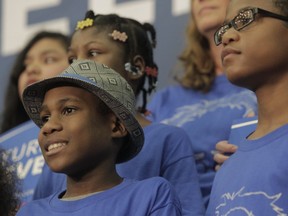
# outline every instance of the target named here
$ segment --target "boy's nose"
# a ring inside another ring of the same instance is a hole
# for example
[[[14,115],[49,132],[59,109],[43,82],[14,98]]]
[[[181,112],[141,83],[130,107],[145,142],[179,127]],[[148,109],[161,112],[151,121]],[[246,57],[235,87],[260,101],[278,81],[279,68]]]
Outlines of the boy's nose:
[[[57,118],[59,117],[53,117],[52,119],[50,116],[46,123],[42,126],[41,130],[44,135],[48,135],[58,131],[61,131],[63,129],[62,125],[60,121],[61,120]]]

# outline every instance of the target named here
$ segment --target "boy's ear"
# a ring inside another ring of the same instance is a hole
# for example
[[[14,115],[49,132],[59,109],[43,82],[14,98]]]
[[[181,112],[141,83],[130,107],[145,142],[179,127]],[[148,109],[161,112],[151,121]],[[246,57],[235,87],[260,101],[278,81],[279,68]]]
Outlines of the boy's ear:
[[[112,123],[114,123],[112,127],[112,137],[114,138],[118,138],[125,137],[128,133],[128,132],[125,127],[123,123],[117,118],[114,119],[116,120]]]
[[[129,73],[129,78],[132,80],[138,79],[144,75],[145,71],[145,66],[146,66],[144,58],[140,55],[136,55],[136,57],[135,55],[132,61],[132,65],[137,68],[137,70],[140,72],[136,74],[133,74]]]

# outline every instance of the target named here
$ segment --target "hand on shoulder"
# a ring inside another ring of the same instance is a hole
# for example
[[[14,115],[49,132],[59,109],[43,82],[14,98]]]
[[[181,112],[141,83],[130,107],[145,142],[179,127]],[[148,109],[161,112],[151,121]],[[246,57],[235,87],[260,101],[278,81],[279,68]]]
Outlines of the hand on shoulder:
[[[216,145],[216,149],[213,159],[214,157],[214,161],[218,164],[215,166],[215,170],[218,171],[223,163],[229,158],[231,154],[236,152],[237,148],[238,147],[234,145],[227,142],[229,141],[225,140],[222,140],[224,141],[219,141]]]

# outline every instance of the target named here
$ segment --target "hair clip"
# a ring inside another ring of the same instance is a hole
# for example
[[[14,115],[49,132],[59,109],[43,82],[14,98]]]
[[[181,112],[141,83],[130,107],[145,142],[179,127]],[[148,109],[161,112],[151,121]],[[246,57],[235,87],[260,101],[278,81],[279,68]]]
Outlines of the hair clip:
[[[158,75],[158,71],[156,67],[152,67],[154,68],[146,66],[145,69],[146,74],[149,76],[156,77],[156,79]]]
[[[77,26],[75,30],[84,29],[84,28],[93,26],[93,19],[89,18],[84,19],[86,20],[82,20],[77,22]]]
[[[142,73],[138,67],[132,66],[130,62],[126,62],[124,66],[125,66],[125,70],[131,73],[131,74],[136,76],[137,75],[142,75]]]
[[[121,33],[120,31],[116,30],[113,31],[113,32],[108,35],[111,36],[114,40],[118,40],[124,42],[128,39],[128,37],[126,33],[124,32]]]

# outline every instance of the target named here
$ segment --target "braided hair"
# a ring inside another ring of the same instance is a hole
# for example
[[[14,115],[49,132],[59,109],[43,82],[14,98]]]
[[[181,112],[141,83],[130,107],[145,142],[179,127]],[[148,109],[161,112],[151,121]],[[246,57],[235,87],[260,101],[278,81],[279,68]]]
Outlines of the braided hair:
[[[136,55],[140,55],[144,59],[146,66],[145,72],[137,82],[136,89],[134,89],[135,96],[139,96],[142,92],[142,100],[143,105],[138,109],[142,113],[146,113],[147,96],[151,94],[156,87],[158,71],[158,66],[154,61],[153,50],[156,46],[156,32],[154,26],[148,23],[144,23],[142,24],[134,19],[122,17],[116,14],[109,14],[105,15],[99,14],[95,15],[93,11],[89,9],[86,13],[84,20],[88,18],[93,20],[93,26],[97,28],[98,30],[103,31],[111,32],[115,30],[121,32],[125,32],[129,38],[125,41],[115,40],[124,51],[125,55],[122,58],[126,61],[131,62]],[[135,83],[129,83],[134,87]]]

